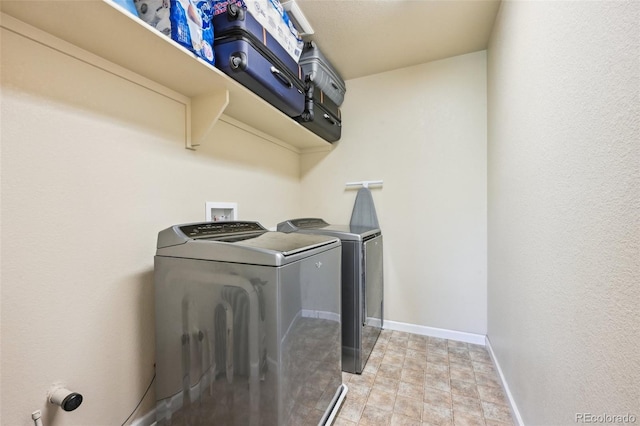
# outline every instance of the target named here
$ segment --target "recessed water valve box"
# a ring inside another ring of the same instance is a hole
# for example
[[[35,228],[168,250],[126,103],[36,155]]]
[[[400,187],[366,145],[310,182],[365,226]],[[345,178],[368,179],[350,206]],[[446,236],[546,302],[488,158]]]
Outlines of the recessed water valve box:
[[[206,202],[205,209],[205,221],[232,221],[238,219],[238,208],[237,203],[227,202]]]

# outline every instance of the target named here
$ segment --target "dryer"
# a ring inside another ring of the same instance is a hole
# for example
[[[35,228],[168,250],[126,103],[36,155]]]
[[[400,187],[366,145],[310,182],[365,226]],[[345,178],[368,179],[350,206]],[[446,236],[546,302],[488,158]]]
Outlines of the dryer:
[[[154,261],[154,276],[156,315],[156,416],[159,425],[279,425],[324,424],[332,420],[346,394],[341,375],[341,338],[340,297],[341,244],[338,238],[318,235],[286,234],[267,230],[257,222],[236,221],[195,223],[172,226],[159,233]]]
[[[342,241],[342,302],[342,369],[347,372],[361,374],[377,340],[383,325],[383,240],[381,230],[377,228],[346,225],[332,225],[319,218],[299,218],[285,221],[277,224],[277,230],[282,232],[337,237]]]

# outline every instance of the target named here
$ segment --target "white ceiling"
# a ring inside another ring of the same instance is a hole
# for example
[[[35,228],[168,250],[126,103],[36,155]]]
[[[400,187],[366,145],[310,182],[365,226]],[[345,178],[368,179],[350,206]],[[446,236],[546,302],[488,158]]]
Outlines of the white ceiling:
[[[316,32],[311,38],[342,76],[346,80],[481,50],[486,48],[493,24],[499,5],[499,0],[295,0]]]

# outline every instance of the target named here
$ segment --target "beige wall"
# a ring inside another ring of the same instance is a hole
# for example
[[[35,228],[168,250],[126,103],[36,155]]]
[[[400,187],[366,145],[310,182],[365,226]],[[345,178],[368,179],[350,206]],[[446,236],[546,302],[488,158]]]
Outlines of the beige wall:
[[[332,223],[348,223],[357,191],[345,188],[345,182],[384,179],[384,187],[372,189],[385,244],[385,319],[422,326],[484,334],[486,330],[486,56],[484,51],[347,81],[347,95],[342,109],[345,125],[342,137],[332,152],[302,155],[302,203],[304,215],[322,217]]]
[[[241,218],[261,221],[266,227],[300,212],[299,155],[220,122],[211,136],[197,152],[184,149],[184,106],[153,91],[7,31],[2,30],[2,260],[1,336],[2,344],[1,416],[3,425],[32,425],[31,412],[42,409],[45,425],[120,425],[134,408],[152,378],[154,361],[153,264],[157,231],[176,223],[204,220],[206,201],[237,201]],[[48,389],[58,381],[83,394],[85,401],[77,411],[68,414],[44,402]],[[147,412],[153,399],[153,392],[136,416]]]
[[[488,336],[525,424],[529,425],[576,424],[576,413],[640,415],[640,309],[640,101],[640,2],[505,2],[501,5],[488,51],[489,142],[488,147],[489,227]]]

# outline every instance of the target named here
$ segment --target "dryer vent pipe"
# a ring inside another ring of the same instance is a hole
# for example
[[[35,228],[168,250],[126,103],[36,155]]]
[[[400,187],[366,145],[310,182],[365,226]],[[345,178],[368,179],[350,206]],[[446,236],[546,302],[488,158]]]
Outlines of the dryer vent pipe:
[[[49,402],[55,405],[60,406],[63,410],[68,411],[72,411],[79,407],[83,400],[82,395],[76,392],[71,391],[63,387],[55,387],[50,391],[49,398]]]

